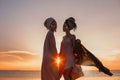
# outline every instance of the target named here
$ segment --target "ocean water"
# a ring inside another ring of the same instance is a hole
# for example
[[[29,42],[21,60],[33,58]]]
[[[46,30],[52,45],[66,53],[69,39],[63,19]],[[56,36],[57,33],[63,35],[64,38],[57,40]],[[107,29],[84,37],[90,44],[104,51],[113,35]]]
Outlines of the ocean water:
[[[19,70],[13,71],[9,71],[4,70],[0,71],[0,80],[41,80],[40,77],[41,73],[40,75],[40,71],[17,71]],[[102,73],[103,72],[93,71],[83,71],[85,75],[84,76],[77,79],[78,80],[120,80],[120,70],[116,70],[112,71],[112,73],[115,74],[111,77]],[[64,80],[62,76],[61,80]],[[46,76],[47,78],[47,75]]]

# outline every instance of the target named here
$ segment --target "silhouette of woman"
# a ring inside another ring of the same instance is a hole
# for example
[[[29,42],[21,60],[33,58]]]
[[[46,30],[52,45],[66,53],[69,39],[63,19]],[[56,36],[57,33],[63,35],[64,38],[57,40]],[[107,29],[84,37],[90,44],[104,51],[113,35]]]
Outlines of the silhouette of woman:
[[[75,64],[73,52],[73,48],[75,44],[74,45],[75,41],[75,38],[76,40],[75,35],[71,34],[70,31],[74,29],[74,31],[77,27],[75,21],[76,20],[72,17],[71,17],[67,19],[66,19],[63,26],[63,30],[66,34],[63,38],[62,42],[61,43],[60,55],[63,60],[63,65],[60,65],[60,72],[59,70],[61,76],[63,74],[64,79],[67,80],[72,80],[71,75],[73,68]]]
[[[59,77],[57,65],[56,67],[55,64],[54,58],[56,57],[57,53],[56,44],[54,34],[55,30],[56,32],[57,25],[56,21],[52,18],[47,18],[44,23],[44,25],[49,31],[47,33],[44,44],[43,55],[42,65],[41,72],[41,80],[59,80]]]
[[[80,39],[76,39],[75,35],[74,35],[69,32],[73,29],[75,30],[77,27],[75,21],[76,20],[72,17],[71,17],[67,19],[66,19],[63,26],[63,31],[67,33],[66,34],[63,38],[62,42],[61,43],[60,56],[63,60],[63,64],[61,66],[60,64],[59,72],[61,76],[63,74],[64,79],[67,80],[74,80],[84,75],[81,68],[81,65],[92,66],[94,66],[98,68],[99,70],[100,71],[101,71],[110,76],[112,76],[113,75],[108,68],[103,65],[101,61],[88,50],[82,45]]]

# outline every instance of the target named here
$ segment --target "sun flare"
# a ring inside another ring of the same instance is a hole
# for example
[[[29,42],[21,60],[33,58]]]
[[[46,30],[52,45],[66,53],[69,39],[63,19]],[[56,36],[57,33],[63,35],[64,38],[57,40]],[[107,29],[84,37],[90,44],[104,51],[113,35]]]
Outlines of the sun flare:
[[[60,64],[61,60],[60,57],[57,57],[57,61],[56,59],[57,64]]]
[[[59,68],[61,61],[60,57],[58,56],[56,59],[56,63],[58,68]]]

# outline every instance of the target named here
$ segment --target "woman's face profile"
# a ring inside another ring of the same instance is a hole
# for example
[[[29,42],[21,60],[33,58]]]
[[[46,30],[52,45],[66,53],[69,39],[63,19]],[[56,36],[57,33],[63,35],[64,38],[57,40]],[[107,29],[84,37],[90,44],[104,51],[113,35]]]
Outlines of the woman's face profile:
[[[56,31],[57,27],[57,23],[55,21],[51,23],[51,29],[52,31]]]
[[[64,23],[63,28],[64,33],[65,32],[69,31],[69,29],[66,23]]]

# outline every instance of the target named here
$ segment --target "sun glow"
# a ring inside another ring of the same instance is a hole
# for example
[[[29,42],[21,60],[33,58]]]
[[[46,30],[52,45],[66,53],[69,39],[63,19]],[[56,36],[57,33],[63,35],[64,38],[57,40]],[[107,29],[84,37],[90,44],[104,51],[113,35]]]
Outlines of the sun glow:
[[[58,68],[59,68],[61,61],[60,57],[58,56],[57,55],[56,62]]]
[[[60,57],[57,57],[57,61],[56,59],[57,64],[60,64],[61,60]]]

